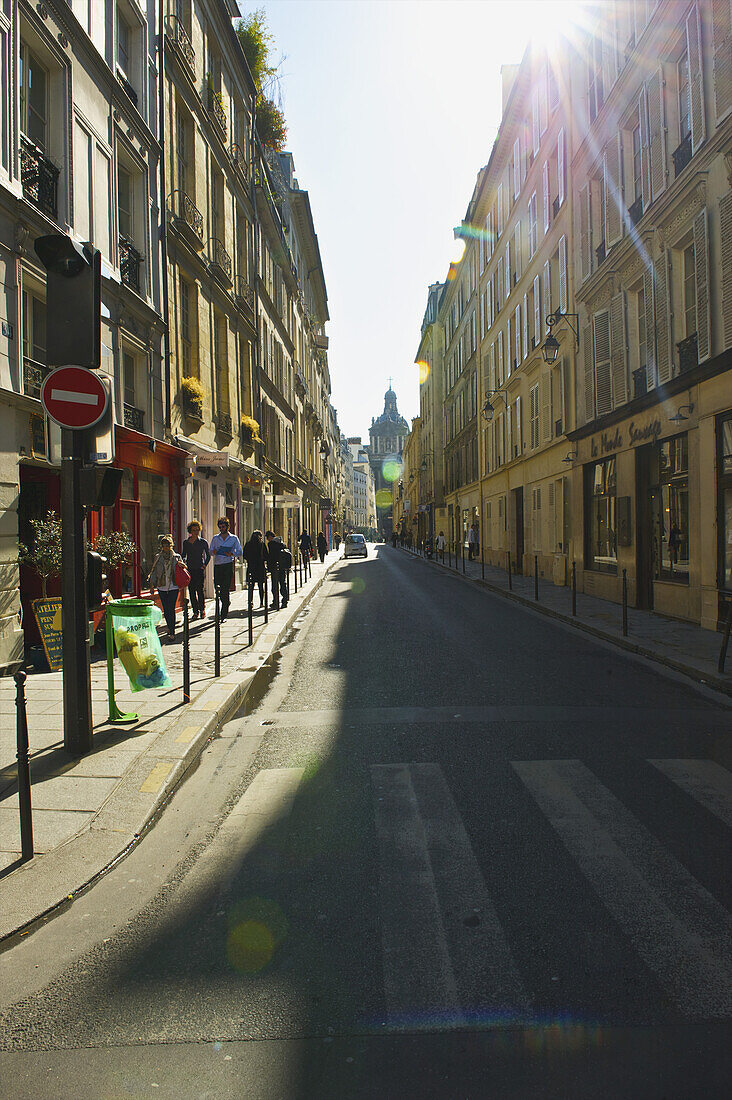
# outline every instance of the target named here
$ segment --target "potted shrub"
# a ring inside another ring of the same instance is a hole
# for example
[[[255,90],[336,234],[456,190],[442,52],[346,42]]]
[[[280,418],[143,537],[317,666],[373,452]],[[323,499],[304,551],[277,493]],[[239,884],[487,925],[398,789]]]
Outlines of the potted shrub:
[[[198,378],[190,376],[182,378],[181,383],[182,405],[184,413],[197,419],[203,420],[203,408],[204,390],[202,384]]]
[[[245,414],[241,418],[241,432],[242,446],[251,447],[256,443],[261,443],[262,441],[259,435],[259,423],[252,417]]]

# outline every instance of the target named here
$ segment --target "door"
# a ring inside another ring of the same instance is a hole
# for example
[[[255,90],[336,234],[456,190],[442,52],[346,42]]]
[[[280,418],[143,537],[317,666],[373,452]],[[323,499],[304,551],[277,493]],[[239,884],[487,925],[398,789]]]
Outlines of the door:
[[[636,452],[636,607],[644,609],[653,609],[654,547],[656,539],[654,530],[658,522],[658,486],[654,484],[654,466],[656,464],[653,445],[638,448]]]
[[[515,559],[515,571],[519,573],[523,573],[524,541],[524,514],[523,487],[519,487],[512,491],[514,503],[514,528],[513,551]]]
[[[140,506],[139,501],[131,500],[120,500],[120,530],[127,533],[138,548],[135,552],[131,561],[122,565],[118,568],[115,583],[115,592],[120,596],[139,594],[141,589],[140,562]]]

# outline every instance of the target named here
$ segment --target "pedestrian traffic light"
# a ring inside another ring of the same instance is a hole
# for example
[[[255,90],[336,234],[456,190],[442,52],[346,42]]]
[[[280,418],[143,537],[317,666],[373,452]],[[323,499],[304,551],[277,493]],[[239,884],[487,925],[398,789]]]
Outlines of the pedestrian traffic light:
[[[103,594],[107,586],[107,575],[105,571],[107,560],[94,550],[87,550],[86,590],[87,598],[87,611],[99,610],[102,606],[103,600]]]
[[[83,466],[80,472],[80,487],[82,503],[88,507],[95,510],[105,507],[110,507],[114,505],[124,472],[122,469],[111,467]]]
[[[47,272],[46,331],[47,365],[51,366],[76,365],[93,369],[99,368],[101,363],[101,253],[90,244],[80,244],[64,234],[52,234],[35,239],[34,247]]]

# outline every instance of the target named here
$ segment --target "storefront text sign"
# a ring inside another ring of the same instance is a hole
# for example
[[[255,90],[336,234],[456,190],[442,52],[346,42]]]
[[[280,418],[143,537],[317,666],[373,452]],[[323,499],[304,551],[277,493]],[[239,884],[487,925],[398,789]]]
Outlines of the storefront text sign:
[[[62,628],[61,597],[56,597],[34,600],[32,604],[33,610],[42,639],[46,655],[51,671],[56,671],[62,667]]]
[[[629,445],[633,447],[649,442],[656,443],[661,432],[661,422],[658,418],[646,424],[639,426],[633,420],[628,427]],[[603,432],[598,439],[596,437],[591,440],[591,458],[613,453],[620,449],[624,446],[624,437],[618,427],[613,434]]]

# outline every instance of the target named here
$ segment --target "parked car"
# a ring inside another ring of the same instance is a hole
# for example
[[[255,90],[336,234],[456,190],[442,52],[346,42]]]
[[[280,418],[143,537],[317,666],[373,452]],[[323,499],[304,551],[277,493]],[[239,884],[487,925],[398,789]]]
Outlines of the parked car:
[[[357,533],[347,535],[344,546],[344,558],[359,556],[366,557],[368,552],[364,535]]]

